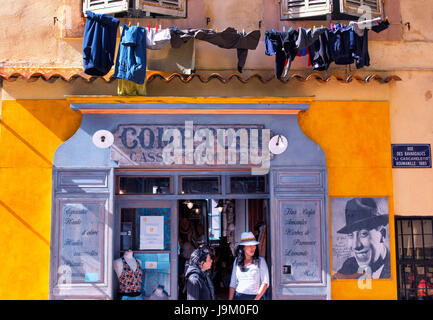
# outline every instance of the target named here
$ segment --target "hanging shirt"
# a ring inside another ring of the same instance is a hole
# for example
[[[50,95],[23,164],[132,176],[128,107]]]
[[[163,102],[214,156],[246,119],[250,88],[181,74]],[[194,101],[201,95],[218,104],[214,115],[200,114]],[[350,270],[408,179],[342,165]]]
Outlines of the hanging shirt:
[[[313,43],[309,48],[310,56],[310,60],[313,70],[321,71],[328,70],[331,63],[333,61],[329,50],[329,34],[330,30],[326,29],[319,37],[318,40]]]
[[[122,258],[123,268],[120,276],[119,277],[119,289],[120,293],[136,293],[141,292],[141,288],[143,272],[137,259],[135,259],[137,263],[137,267],[134,272],[127,263],[123,256]]]
[[[338,25],[336,25],[333,31],[330,31],[329,36],[329,48],[331,56],[336,65],[342,65],[353,64],[354,60],[352,53],[354,46],[354,32],[352,26],[345,27]]]
[[[156,31],[156,28],[147,28],[146,31],[146,48],[149,49],[154,50],[158,50],[162,49],[167,46],[170,42],[171,37],[169,28],[167,28]]]
[[[90,11],[86,11],[87,16],[83,38],[83,67],[86,74],[94,76],[104,76],[109,72],[114,63],[114,57],[115,53],[117,29],[119,24],[119,20],[113,17],[100,14],[96,14]]]
[[[123,25],[122,35],[116,62],[114,77],[132,81],[136,83],[143,84],[145,80],[146,70],[146,41],[145,28],[134,26],[128,27],[127,25]]]
[[[264,283],[269,284],[269,273],[267,265],[265,260],[263,257],[259,257],[259,263],[257,264],[251,263],[243,272],[240,267],[237,263],[237,259],[235,259],[232,274],[230,283],[230,287],[235,288],[235,291],[239,293],[254,295],[257,295],[260,287]]]
[[[352,55],[356,62],[356,65],[357,69],[370,65],[370,59],[368,49],[368,29],[364,29],[363,34],[363,36],[359,36],[356,32],[354,32],[353,37],[354,38],[353,43],[353,49]]]
[[[256,50],[260,37],[260,30],[255,30],[249,33],[240,33],[235,29],[230,27],[218,33],[213,30],[205,29],[190,29],[182,30],[175,27],[170,27],[171,35],[171,44],[173,48],[178,48],[185,42],[192,38],[202,40],[226,49],[237,49],[238,65],[237,64],[238,71],[242,73],[243,68],[246,62],[248,50]]]

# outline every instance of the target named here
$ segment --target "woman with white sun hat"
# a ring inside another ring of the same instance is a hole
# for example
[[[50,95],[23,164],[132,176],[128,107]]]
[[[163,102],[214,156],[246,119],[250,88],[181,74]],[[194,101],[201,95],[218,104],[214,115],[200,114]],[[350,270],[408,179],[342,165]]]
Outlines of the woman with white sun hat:
[[[265,259],[259,255],[257,246],[259,243],[252,232],[245,232],[241,234],[241,238],[236,250],[236,257],[234,263],[230,284],[229,295],[229,300],[261,300],[269,285],[269,271]]]

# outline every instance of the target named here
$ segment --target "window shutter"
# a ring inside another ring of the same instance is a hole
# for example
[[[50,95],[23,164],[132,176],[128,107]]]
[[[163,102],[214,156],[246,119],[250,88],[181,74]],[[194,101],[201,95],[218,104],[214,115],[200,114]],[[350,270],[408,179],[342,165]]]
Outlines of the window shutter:
[[[167,16],[177,17],[181,17],[186,18],[186,0],[135,0],[135,9],[146,12],[159,14]]]
[[[368,6],[371,10],[371,14],[372,18],[379,17],[377,16],[382,16],[383,9],[382,4],[382,0],[340,0],[340,12],[354,16],[362,16],[369,13],[363,10],[362,6]]]
[[[128,0],[84,0],[83,5],[83,11],[84,13],[88,10],[98,14],[111,14],[121,12],[128,11]]]
[[[332,9],[331,0],[281,0],[281,19],[293,19],[318,16],[330,14]]]

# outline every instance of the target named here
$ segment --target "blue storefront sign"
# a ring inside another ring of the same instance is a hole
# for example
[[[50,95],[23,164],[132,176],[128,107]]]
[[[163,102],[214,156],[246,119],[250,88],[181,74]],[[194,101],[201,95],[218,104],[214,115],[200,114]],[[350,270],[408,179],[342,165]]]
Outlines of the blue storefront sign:
[[[431,144],[392,144],[392,168],[432,168],[431,149]]]

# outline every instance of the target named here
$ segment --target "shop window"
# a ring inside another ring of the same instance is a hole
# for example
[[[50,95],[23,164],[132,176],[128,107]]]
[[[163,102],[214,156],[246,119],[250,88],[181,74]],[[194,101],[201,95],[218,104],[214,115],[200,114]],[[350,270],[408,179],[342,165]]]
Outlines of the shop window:
[[[219,176],[205,177],[197,176],[192,177],[181,177],[181,194],[217,194],[221,193],[221,180]]]
[[[362,16],[371,15],[371,18],[382,16],[383,12],[383,7],[382,0],[281,0],[280,4],[281,8],[280,12],[281,20],[290,20],[305,19],[324,20],[330,18],[336,20],[351,19]]]
[[[126,177],[122,176],[118,178],[117,194],[168,194],[172,193],[171,188],[171,177],[140,177],[130,176]]]
[[[267,180],[266,176],[259,175],[261,176],[238,176],[230,177],[230,193],[237,194],[262,194],[267,192]]]
[[[89,10],[95,13],[104,14],[113,14],[116,16],[131,16],[135,17],[158,16],[185,18],[186,16],[186,0],[137,0],[133,1],[127,0],[84,0],[83,5],[83,12]]]
[[[433,299],[433,233],[432,222],[433,218],[427,217],[418,217],[404,218],[396,217],[396,232],[398,285],[399,299],[408,299],[429,300]]]

